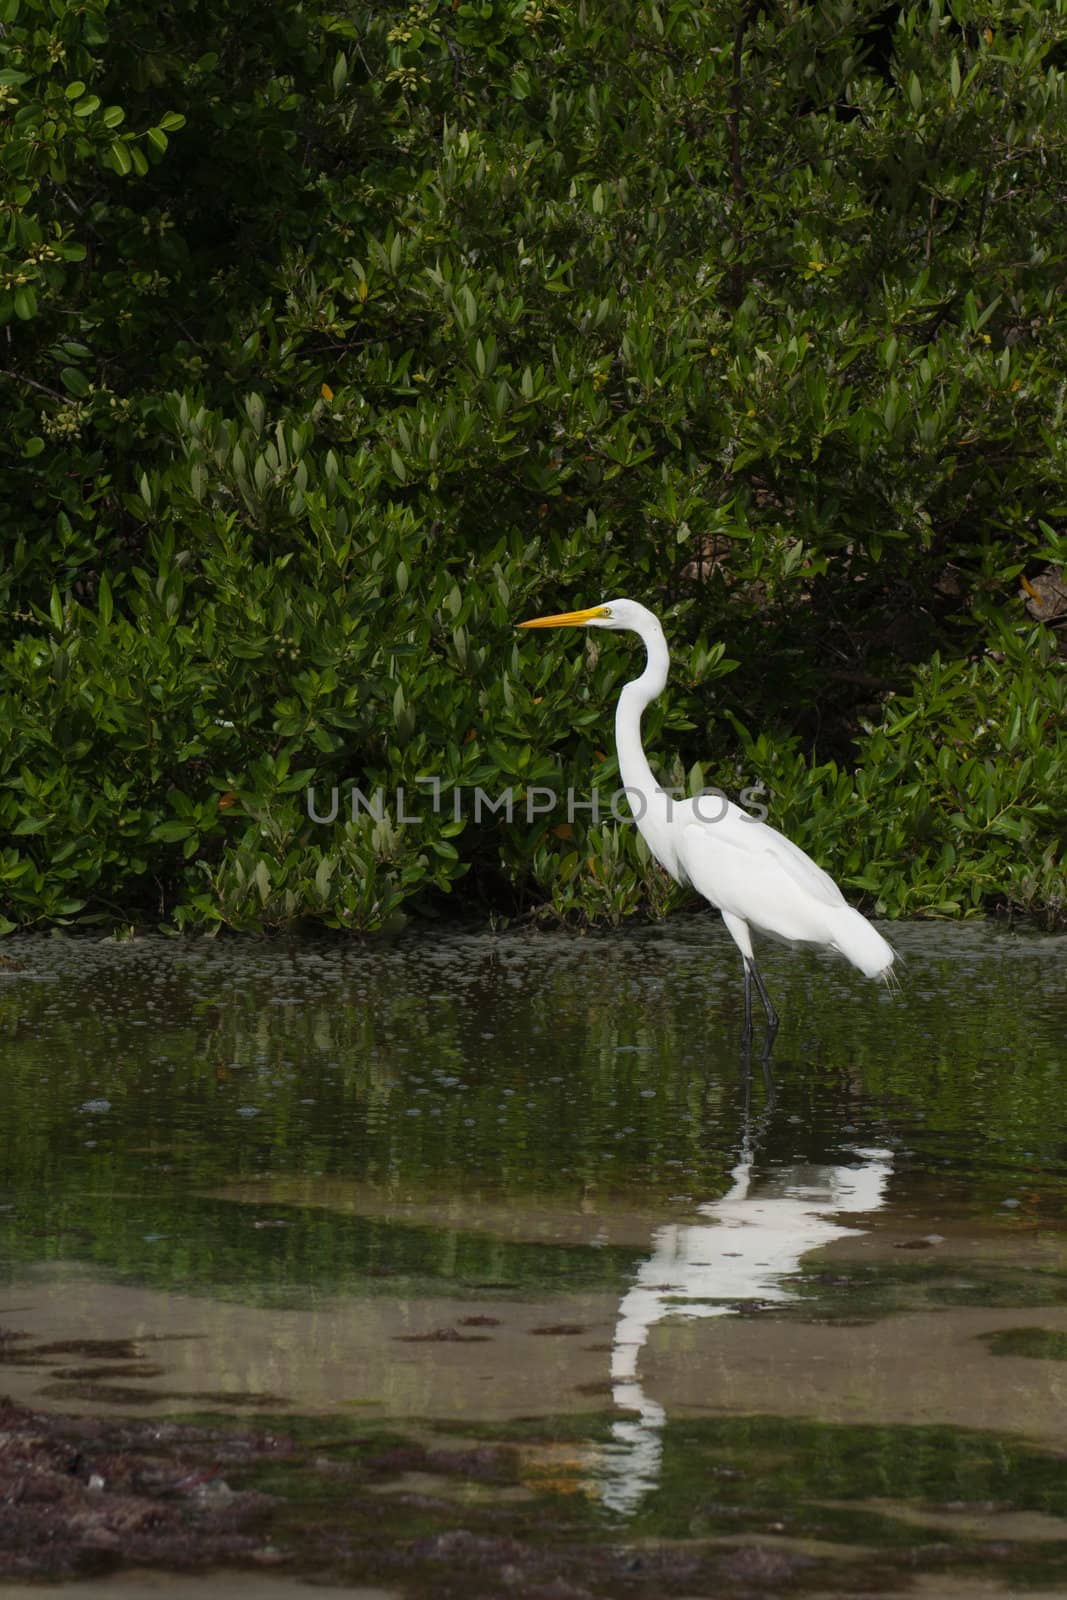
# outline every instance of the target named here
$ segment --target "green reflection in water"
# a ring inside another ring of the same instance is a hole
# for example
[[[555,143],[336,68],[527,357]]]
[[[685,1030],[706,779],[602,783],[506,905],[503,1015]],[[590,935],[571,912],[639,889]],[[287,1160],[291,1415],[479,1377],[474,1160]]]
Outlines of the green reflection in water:
[[[60,1207],[27,1199],[0,1220],[0,1257],[11,1272],[46,1259],[97,1263],[117,1280],[280,1307],[305,1307],[322,1297],[349,1294],[409,1298],[459,1292],[468,1298],[619,1287],[637,1259],[634,1251],[514,1243],[463,1231],[401,1225],[286,1207],[238,1205],[180,1195],[160,1199],[144,1193],[125,1197],[117,1205],[112,1195],[89,1191]]]
[[[786,1519],[786,1531],[798,1535],[866,1543],[916,1543],[916,1529],[863,1504],[873,1500],[921,1502],[932,1512],[975,1505],[1067,1516],[1067,1482],[1060,1459],[1012,1440],[949,1428],[891,1426],[865,1427],[802,1422],[783,1418],[749,1418],[668,1423],[665,1432],[661,1483],[634,1517],[634,1527],[670,1537],[731,1530],[739,1511],[765,1528],[767,1514]]]
[[[351,1288],[392,1272],[405,1282],[614,1284],[628,1269],[627,1253],[473,1240],[381,1223],[266,1209],[292,1225],[273,1231],[235,1223],[232,1208],[194,1196],[223,1182],[279,1175],[358,1181],[383,1197],[457,1194],[523,1205],[543,1197],[658,1207],[675,1195],[703,1203],[725,1192],[746,1118],[746,1092],[738,1053],[739,981],[734,950],[714,919],[702,916],[608,937],[423,935],[388,946],[36,939],[10,944],[0,987],[0,1186],[9,1263],[73,1255],[156,1281],[249,1287],[249,1293]],[[924,1203],[954,1199],[1010,1220],[1060,1221],[1067,1203],[1067,992],[1061,978],[1067,941],[980,928],[893,928],[904,955],[904,994],[893,998],[826,957],[770,948],[764,966],[784,1023],[775,1064],[777,1099],[770,1107],[758,1075],[750,1096],[760,1162],[830,1161],[863,1142],[892,1148],[897,1193],[922,1189]]]
[[[832,1272],[813,1265],[802,1269],[791,1282],[794,1299],[774,1306],[775,1317],[853,1321],[934,1307],[965,1306],[998,1307],[1031,1307],[1067,1305],[1067,1273],[1050,1268],[941,1260],[934,1251],[929,1259],[913,1264],[884,1263],[868,1266],[853,1263]]]
[[[1020,1327],[995,1332],[985,1336],[985,1342],[993,1355],[1016,1356],[1036,1359],[1067,1360],[1067,1334],[1037,1327]]]

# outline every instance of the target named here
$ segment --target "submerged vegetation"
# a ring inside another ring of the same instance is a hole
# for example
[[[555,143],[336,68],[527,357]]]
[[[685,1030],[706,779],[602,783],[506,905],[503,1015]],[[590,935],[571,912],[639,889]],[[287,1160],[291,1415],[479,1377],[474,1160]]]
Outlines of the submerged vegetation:
[[[0,1466],[20,1513],[0,1520],[0,1548],[7,1570],[23,1579],[90,1577],[131,1567],[203,1572],[274,1569],[365,1585],[368,1578],[442,1600],[498,1593],[501,1569],[516,1600],[559,1594],[649,1600],[701,1590],[727,1596],[819,1593],[860,1576],[865,1592],[898,1592],[916,1576],[962,1581],[990,1574],[1021,1586],[1061,1583],[1067,1566],[1062,1478],[1056,1457],[1004,1438],[931,1427],[846,1427],[776,1418],[705,1419],[667,1426],[666,1482],[631,1532],[597,1507],[598,1434],[608,1435],[607,1419],[586,1415],[577,1439],[573,1417],[543,1418],[455,1430],[423,1426],[411,1435],[394,1427],[347,1417],[205,1415],[189,1422],[57,1416],[4,1402],[0,1415],[18,1467]],[[1007,1532],[975,1533],[974,1512],[993,1505]],[[102,1365],[103,1350],[75,1352]]]
[[[633,663],[620,642],[516,643],[512,624],[533,613],[630,593],[664,613],[677,664],[669,695],[645,719],[649,753],[667,783],[757,790],[771,817],[877,913],[954,916],[1010,907],[1056,922],[1067,914],[1062,567],[1067,556],[1062,219],[1067,201],[1067,19],[1060,4],[739,5],[430,0],[316,13],[296,4],[195,6],[0,0],[0,132],[4,555],[0,575],[0,927],[97,920],[260,931],[306,920],[363,931],[460,902],[469,913],[615,921],[677,903],[628,825],[583,808],[526,809],[537,788],[607,803],[618,782],[610,741],[611,702]],[[351,789],[384,796],[380,817],[347,802]]]

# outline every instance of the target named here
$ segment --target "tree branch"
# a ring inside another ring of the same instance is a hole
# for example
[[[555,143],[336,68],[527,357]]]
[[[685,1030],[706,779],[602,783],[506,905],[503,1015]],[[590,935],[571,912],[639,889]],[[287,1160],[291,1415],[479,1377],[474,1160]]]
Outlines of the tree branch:
[[[739,306],[744,297],[745,286],[743,265],[740,256],[744,238],[742,216],[746,195],[741,136],[741,118],[743,110],[742,74],[745,37],[758,12],[760,0],[747,0],[740,13],[734,30],[732,52],[732,70],[727,121],[729,139],[732,200],[731,233],[734,245],[734,258],[730,272],[731,300],[734,306]]]
[[[61,393],[23,374],[10,371],[6,369],[0,369],[0,377],[5,377],[14,382],[27,384],[40,392],[45,394],[65,405],[69,404],[72,397]]]

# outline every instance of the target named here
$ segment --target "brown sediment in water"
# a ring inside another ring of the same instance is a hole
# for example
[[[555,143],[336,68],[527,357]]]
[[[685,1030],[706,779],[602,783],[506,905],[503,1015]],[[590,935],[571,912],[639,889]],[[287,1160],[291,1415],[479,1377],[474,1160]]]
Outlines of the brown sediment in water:
[[[611,1411],[610,1351],[618,1298],[605,1293],[487,1301],[427,1299],[347,1301],[285,1311],[112,1284],[76,1267],[30,1274],[3,1297],[0,1377],[35,1398],[33,1411],[10,1403],[0,1415],[1,1572],[7,1577],[87,1576],[132,1565],[209,1573],[210,1592],[292,1597],[275,1570],[386,1586],[364,1594],[491,1600],[504,1570],[514,1600],[664,1600],[668,1596],[900,1594],[903,1586],[932,1600],[1008,1600],[1007,1575],[1032,1546],[1063,1543],[1067,1524],[1013,1507],[850,1503],[915,1527],[912,1546],[892,1551],[747,1530],[672,1541],[638,1537],[573,1516],[600,1464],[597,1444],[509,1441],[508,1423],[539,1416]],[[992,1354],[987,1334],[1021,1323],[1067,1331],[1067,1307],[949,1307],[868,1318],[854,1326],[792,1314],[690,1318],[669,1314],[651,1327],[639,1361],[644,1389],[672,1417],[759,1415],[817,1419],[821,1423],[934,1423],[1017,1434],[1060,1447],[1063,1436],[1064,1363]],[[295,1413],[334,1416],[342,1434],[356,1418],[391,1434],[353,1460],[301,1439]],[[269,1403],[273,1395],[295,1418],[189,1427],[162,1417],[195,1406],[229,1412]],[[840,1241],[820,1261],[845,1288],[866,1246],[861,1235]],[[501,1435],[492,1443],[435,1439],[428,1418],[476,1427],[496,1417]],[[166,1579],[139,1574],[114,1599],[170,1595]],[[66,1404],[77,1385],[87,1385],[80,1418],[39,1408]],[[122,1419],[132,1388],[152,1418]],[[1015,1241],[1013,1263],[1025,1265],[1034,1240]],[[867,1250],[887,1260],[899,1230]],[[238,1568],[262,1574],[259,1591]],[[270,1469],[265,1493],[254,1479]]]
[[[696,1202],[687,1196],[652,1205],[640,1196],[606,1191],[574,1198],[539,1195],[523,1197],[442,1190],[437,1193],[402,1185],[387,1188],[346,1177],[281,1176],[235,1181],[210,1192],[211,1198],[251,1205],[310,1207],[395,1225],[427,1226],[439,1231],[455,1230],[523,1243],[645,1249],[654,1230],[668,1221],[693,1218]]]
[[[935,1424],[1020,1436],[1045,1445],[1062,1448],[1067,1432],[1067,1367],[1061,1362],[992,1354],[986,1338],[992,1332],[1017,1328],[1023,1321],[1052,1331],[1067,1332],[1067,1306],[1047,1306],[1022,1312],[1016,1309],[946,1306],[934,1310],[900,1313],[850,1325],[764,1317],[721,1317],[700,1321],[668,1318],[652,1329],[640,1361],[644,1390],[673,1416],[772,1414],[836,1423]]]
[[[475,1314],[470,1299],[437,1297],[324,1301],[306,1309],[266,1307],[113,1283],[74,1263],[35,1270],[0,1297],[0,1388],[28,1405],[102,1412],[129,1409],[168,1415],[206,1408],[234,1413],[250,1408],[381,1418],[500,1419],[596,1409],[576,1397],[573,1385],[598,1382],[608,1376],[607,1356],[575,1339],[532,1336],[537,1327],[567,1325],[592,1329],[601,1347],[611,1339],[618,1298],[602,1292],[562,1295],[527,1304],[518,1300],[481,1299]],[[122,1330],[126,1338],[105,1342],[96,1378],[64,1379],[76,1352],[83,1369],[101,1327]],[[140,1382],[130,1370],[118,1395],[102,1372],[121,1348],[125,1367],[140,1366]],[[83,1386],[78,1394],[57,1387],[74,1380]]]
[[[671,1539],[642,1536],[567,1515],[567,1502],[522,1490],[523,1451],[508,1445],[390,1443],[351,1454],[352,1439],[300,1438],[280,1430],[58,1416],[0,1402],[0,1566],[9,1600],[47,1594],[36,1582],[78,1578],[78,1595],[110,1600],[187,1600],[204,1594],[294,1600],[302,1594],[347,1594],[351,1600],[493,1600],[504,1591],[516,1600],[644,1600],[711,1595],[752,1600],[788,1592],[819,1600],[856,1594],[920,1594],[931,1600],[1005,1600],[1018,1591],[968,1572],[980,1563],[1006,1574],[1027,1541],[1057,1539],[1064,1529],[1056,1519],[1008,1513],[990,1540],[969,1518],[954,1522],[951,1509],[921,1515],[918,1538],[939,1522],[966,1536],[955,1543],[889,1551],[765,1533]],[[881,1514],[915,1517],[912,1507],[870,1502]],[[240,1483],[266,1471],[274,1486],[268,1494]]]
[[[5,1600],[45,1600],[54,1595],[70,1596],[72,1600],[208,1600],[223,1594],[227,1600],[402,1600],[401,1592],[357,1584],[340,1587],[316,1581],[312,1588],[305,1578],[262,1572],[250,1573],[214,1568],[207,1573],[185,1574],[139,1569],[117,1572],[103,1579],[84,1579],[58,1584],[4,1582],[2,1593]]]
[[[96,1281],[79,1270],[36,1274],[10,1295],[18,1317],[0,1301],[0,1319],[9,1324],[0,1378],[11,1397],[34,1406],[102,1412],[133,1409],[157,1415],[204,1409],[293,1411],[370,1417],[496,1420],[597,1410],[610,1390],[611,1340],[618,1300],[603,1293],[488,1303],[494,1326],[462,1329],[471,1302],[438,1299],[345,1301],[305,1310],[265,1308]],[[639,1362],[644,1391],[672,1416],[766,1414],[840,1422],[937,1423],[1020,1435],[1060,1447],[1067,1432],[1067,1363],[996,1354],[987,1336],[1023,1324],[1067,1334],[1067,1307],[946,1306],[842,1323],[767,1315],[697,1318],[669,1315],[651,1328]],[[88,1329],[129,1328],[129,1339],[102,1342],[100,1365],[92,1370]],[[107,1354],[120,1346],[128,1357],[119,1383]],[[584,1329],[594,1337],[546,1336],[544,1329]],[[68,1375],[73,1351],[83,1351],[78,1378]]]
[[[116,1596],[169,1595],[164,1577],[117,1575],[126,1565],[210,1572],[210,1592],[241,1594],[251,1566],[265,1599],[290,1600],[275,1564],[309,1576],[384,1585],[377,1595],[490,1600],[503,1569],[515,1600],[657,1600],[670,1596],[900,1594],[903,1585],[931,1600],[1008,1600],[1007,1577],[1033,1547],[1067,1544],[1067,1524],[1017,1507],[850,1503],[912,1527],[915,1540],[893,1551],[742,1528],[671,1543],[592,1526],[572,1514],[604,1463],[594,1439],[531,1446],[518,1424],[533,1417],[618,1417],[611,1368],[621,1296],[602,1290],[564,1295],[334,1299],[283,1309],[112,1283],[82,1265],[33,1269],[0,1297],[0,1384],[33,1410],[9,1404],[0,1419],[0,1467],[16,1512],[0,1525],[0,1574],[30,1578],[115,1571]],[[746,1315],[693,1316],[669,1305],[649,1324],[637,1365],[644,1394],[672,1420],[756,1416],[846,1424],[933,1425],[1015,1436],[1062,1449],[1067,1381],[1065,1363],[998,1352],[989,1335],[1023,1326],[1067,1335],[1067,1305],[945,1304],[885,1312],[868,1296],[872,1280],[902,1264],[939,1282],[987,1269],[1057,1277],[1065,1267],[1063,1231],[912,1210],[881,1215],[822,1250],[805,1277],[831,1298],[745,1307]],[[301,1442],[299,1419],[315,1416],[390,1430],[389,1441],[353,1463]],[[597,1219],[550,1207],[513,1225],[570,1239]],[[440,1424],[472,1433],[496,1423],[500,1438],[454,1445],[431,1437]],[[193,1410],[226,1413],[215,1427],[187,1428],[165,1418]],[[474,1202],[475,1224],[491,1232],[501,1219]],[[270,1424],[232,1414],[270,1410]],[[261,1491],[255,1476],[277,1467]],[[646,1241],[657,1220],[643,1217]]]
[[[231,1490],[222,1472],[290,1454],[292,1445],[268,1434],[224,1433],[165,1424],[55,1416],[0,1401],[0,1550],[5,1578],[85,1575],[125,1562],[202,1569],[216,1562],[269,1560],[269,1540],[250,1526],[265,1512],[270,1500],[257,1492]]]
[[[702,1219],[700,1197],[682,1194],[652,1201],[634,1192],[603,1188],[574,1197],[435,1191],[399,1183],[382,1186],[358,1178],[305,1176],[237,1180],[207,1192],[211,1198],[253,1206],[288,1206],[317,1209],[391,1225],[426,1226],[443,1233],[451,1230],[519,1243],[625,1248],[643,1253],[658,1228]],[[1029,1263],[1067,1272],[1067,1218],[1056,1209],[1043,1213],[1023,1208],[990,1216],[979,1215],[965,1193],[945,1197],[920,1175],[909,1180],[907,1202],[888,1201],[873,1213],[848,1213],[846,1221],[858,1231],[820,1247],[822,1253],[893,1261],[900,1250],[927,1250],[948,1246],[955,1257],[1012,1262],[1022,1247]]]
[[[0,1295],[0,1381],[10,1396],[29,1405],[170,1414],[196,1409],[297,1411],[377,1418],[493,1421],[598,1410],[609,1391],[621,1297],[604,1289],[521,1298],[470,1294],[321,1299],[304,1308],[264,1306],[109,1282],[84,1265],[60,1263],[33,1270]],[[1067,1364],[1002,1351],[989,1337],[1026,1326],[1062,1337],[1067,1331],[1067,1305],[966,1303],[974,1273],[1010,1273],[1030,1285],[1047,1283],[1049,1301],[1067,1276],[1067,1231],[1002,1218],[987,1221],[942,1201],[936,1211],[887,1207],[821,1249],[801,1279],[818,1294],[784,1304],[740,1303],[740,1315],[695,1315],[665,1302],[648,1324],[637,1362],[644,1393],[672,1416],[758,1414],[860,1423],[941,1424],[1019,1435],[1059,1447],[1067,1433]],[[603,1217],[594,1203],[497,1206],[475,1196],[452,1207],[457,1228],[572,1242],[581,1230],[599,1231]],[[397,1201],[363,1183],[300,1183],[302,1202],[392,1217]],[[869,1291],[897,1268],[906,1268],[917,1298],[904,1309],[885,1309]],[[664,1217],[651,1207],[623,1212],[626,1236],[647,1243]],[[923,1304],[925,1273],[933,1284],[953,1280],[961,1303]],[[231,1190],[277,1201],[289,1186],[272,1183]]]
[[[288,1564],[303,1574],[401,1580],[404,1592],[445,1597],[495,1595],[501,1581],[518,1600],[573,1600],[616,1593],[620,1580],[635,1600],[656,1600],[691,1580],[701,1588],[716,1573],[727,1594],[768,1578],[780,1582],[812,1565],[812,1557],[797,1552],[693,1545],[628,1546],[624,1540],[575,1536],[553,1509],[522,1513],[521,1529],[501,1528],[502,1516],[513,1522],[517,1513],[505,1502],[463,1506],[462,1516],[474,1526],[456,1526],[458,1508],[449,1498],[405,1489],[389,1501],[390,1531],[383,1527],[380,1487],[392,1477],[419,1473],[429,1486],[455,1479],[512,1489],[519,1467],[517,1452],[498,1446],[436,1448],[415,1444],[366,1453],[358,1462],[332,1457],[284,1433],[66,1416],[31,1411],[0,1402],[0,1569],[7,1580],[86,1578],[128,1567],[177,1569],[211,1575],[211,1593],[220,1588],[220,1567],[275,1569]],[[246,1477],[265,1468],[288,1475],[289,1496],[232,1486],[225,1475]],[[155,1585],[142,1573],[126,1587],[127,1594],[150,1593]],[[269,1577],[259,1592],[272,1593]]]

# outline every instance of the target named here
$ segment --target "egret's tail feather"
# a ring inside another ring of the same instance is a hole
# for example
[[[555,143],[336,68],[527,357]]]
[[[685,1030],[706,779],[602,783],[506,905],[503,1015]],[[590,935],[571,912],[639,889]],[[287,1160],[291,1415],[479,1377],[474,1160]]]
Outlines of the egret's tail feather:
[[[869,978],[881,978],[892,988],[894,952],[890,945],[862,914],[850,907],[844,906],[834,912],[831,927],[831,940],[833,947]]]

